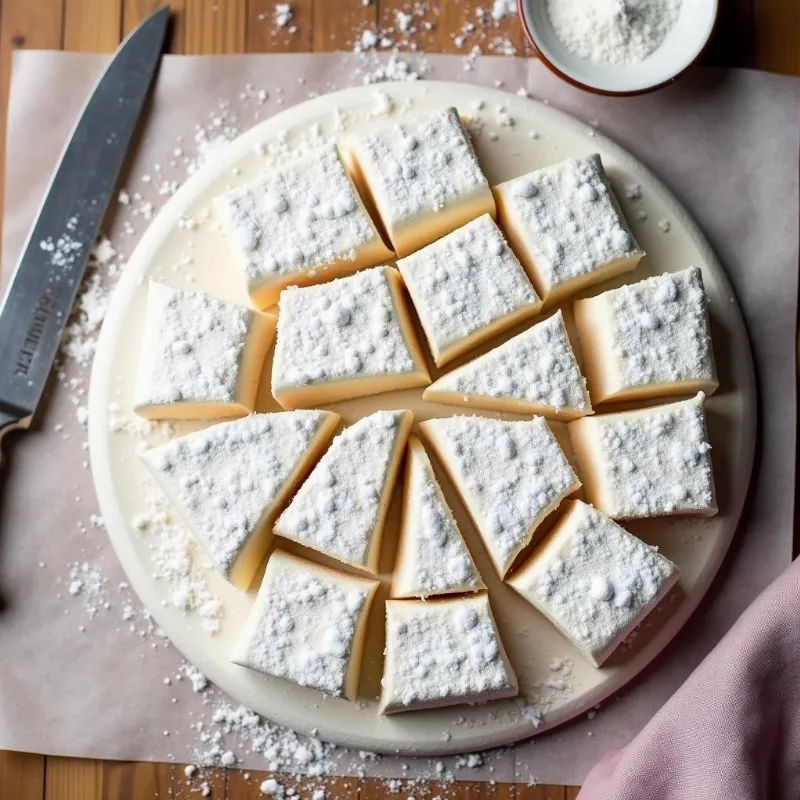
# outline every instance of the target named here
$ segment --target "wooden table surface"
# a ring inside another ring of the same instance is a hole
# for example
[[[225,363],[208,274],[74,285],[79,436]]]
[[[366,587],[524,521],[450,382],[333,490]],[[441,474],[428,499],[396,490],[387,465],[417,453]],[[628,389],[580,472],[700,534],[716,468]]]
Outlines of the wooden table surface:
[[[369,25],[392,26],[396,10],[406,9],[418,0],[374,0],[366,6],[359,0],[292,0],[294,33],[274,26],[272,0],[171,0],[177,18],[170,49],[175,53],[192,54],[350,50],[358,33]],[[197,780],[189,787],[182,766],[170,764],[106,762],[0,751],[0,800],[140,800],[199,797]],[[18,48],[46,48],[96,52],[112,52],[124,35],[160,4],[159,0],[0,0],[0,137],[4,138],[11,51]],[[715,39],[705,58],[706,63],[751,67],[800,76],[800,3],[796,0],[721,0],[723,11]],[[537,786],[461,782],[445,786],[416,787],[392,796],[404,799],[412,794],[418,797],[483,798],[530,800],[567,800],[578,794],[575,787]],[[435,20],[433,28],[414,37],[421,50],[429,52],[461,52],[452,39],[466,23],[475,19],[475,8],[491,6],[491,0],[423,0],[426,20]],[[212,770],[208,777],[212,798],[234,800],[263,797],[258,786],[267,774],[251,771],[249,781],[237,770]],[[388,794],[381,782],[369,779],[328,779],[327,800],[372,800]],[[521,54],[525,51],[522,31],[515,18],[508,18],[489,34],[507,36]],[[480,43],[481,33],[469,37],[469,46]]]

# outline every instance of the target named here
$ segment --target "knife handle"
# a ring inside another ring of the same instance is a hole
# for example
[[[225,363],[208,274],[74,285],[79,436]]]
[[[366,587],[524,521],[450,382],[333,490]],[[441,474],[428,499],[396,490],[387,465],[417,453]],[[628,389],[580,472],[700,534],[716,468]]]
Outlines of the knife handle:
[[[4,410],[0,410],[0,465],[2,465],[3,460],[2,443],[5,435],[16,430],[28,429],[31,419],[31,415],[21,418]]]

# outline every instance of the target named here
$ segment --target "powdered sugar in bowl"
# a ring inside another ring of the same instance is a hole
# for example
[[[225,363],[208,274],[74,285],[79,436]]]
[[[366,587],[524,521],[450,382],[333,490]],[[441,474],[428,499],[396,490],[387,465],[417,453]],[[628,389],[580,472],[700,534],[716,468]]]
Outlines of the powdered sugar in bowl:
[[[602,94],[625,95],[648,92],[669,83],[691,66],[701,55],[710,39],[718,16],[719,0],[519,0],[520,17],[527,36],[545,65],[561,77],[580,88]]]

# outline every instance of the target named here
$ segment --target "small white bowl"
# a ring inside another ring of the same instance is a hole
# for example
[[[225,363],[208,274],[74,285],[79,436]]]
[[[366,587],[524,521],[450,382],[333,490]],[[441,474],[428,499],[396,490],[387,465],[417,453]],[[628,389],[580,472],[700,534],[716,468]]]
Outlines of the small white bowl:
[[[642,62],[633,64],[599,64],[574,55],[560,41],[556,35],[547,11],[547,0],[518,0],[518,11],[526,36],[542,61],[550,70],[575,86],[595,93],[611,95],[634,95],[652,91],[673,81],[699,59],[709,42],[717,20],[719,9],[719,0],[683,0],[679,17],[661,45]]]

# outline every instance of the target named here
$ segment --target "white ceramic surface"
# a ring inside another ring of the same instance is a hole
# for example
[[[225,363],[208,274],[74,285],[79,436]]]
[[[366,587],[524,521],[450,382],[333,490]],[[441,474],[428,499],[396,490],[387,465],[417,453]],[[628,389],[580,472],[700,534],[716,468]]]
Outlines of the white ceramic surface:
[[[673,196],[644,166],[585,124],[541,104],[495,90],[460,84],[421,82],[382,86],[394,101],[395,116],[450,104],[475,117],[474,100],[485,102],[481,129],[475,140],[477,154],[492,184],[569,156],[600,152],[637,238],[649,254],[628,281],[700,264],[710,298],[714,343],[722,385],[707,407],[721,514],[709,520],[682,518],[642,521],[627,527],[673,559],[684,571],[679,585],[630,642],[601,669],[593,669],[543,617],[498,579],[460,501],[435,463],[446,495],[489,589],[502,637],[520,680],[522,699],[380,717],[375,711],[382,660],[383,605],[399,519],[398,491],[391,506],[382,560],[384,585],[371,615],[359,703],[337,700],[234,665],[227,659],[255,595],[240,593],[214,573],[207,582],[225,605],[222,632],[208,636],[198,618],[171,607],[169,585],[154,579],[147,542],[130,523],[143,509],[142,488],[148,476],[135,455],[136,440],[128,433],[109,433],[109,403],[116,403],[129,412],[138,360],[147,277],[202,290],[227,299],[246,302],[243,284],[212,213],[211,199],[225,189],[249,180],[257,170],[290,157],[300,148],[380,122],[374,87],[361,87],[323,96],[287,110],[247,132],[188,181],[168,203],[143,236],[112,299],[100,339],[91,382],[89,438],[93,473],[102,511],[112,542],[134,588],[176,647],[210,679],[237,700],[278,723],[354,748],[411,754],[438,754],[468,751],[512,742],[565,722],[623,687],[669,643],[705,594],[734,535],[750,477],[755,437],[755,394],[751,356],[743,321],[728,281],[704,237]],[[422,401],[419,389],[335,403],[346,424],[378,408],[410,407],[420,419],[453,414],[461,409]],[[569,658],[572,669],[566,689],[547,687],[553,658]],[[499,127],[494,109],[502,104],[515,120],[514,127]],[[642,185],[642,201],[628,201],[622,187],[632,181]],[[265,380],[259,409],[277,410]],[[530,706],[544,710],[544,723],[535,728]],[[177,224],[186,215],[199,223],[193,231]],[[648,221],[633,220],[636,207],[647,208]],[[671,230],[665,234],[656,222],[669,219]],[[496,340],[468,355],[468,359],[497,344]],[[592,290],[592,294],[622,282],[618,280]],[[180,265],[187,252],[194,260]]]
[[[599,92],[613,94],[629,94],[645,92],[668,83],[690,66],[701,54],[711,36],[717,16],[719,0],[683,0],[678,19],[660,46],[639,64],[599,64],[573,54],[557,37],[547,11],[547,0],[518,0],[521,19],[531,41],[545,62],[569,81]]]

